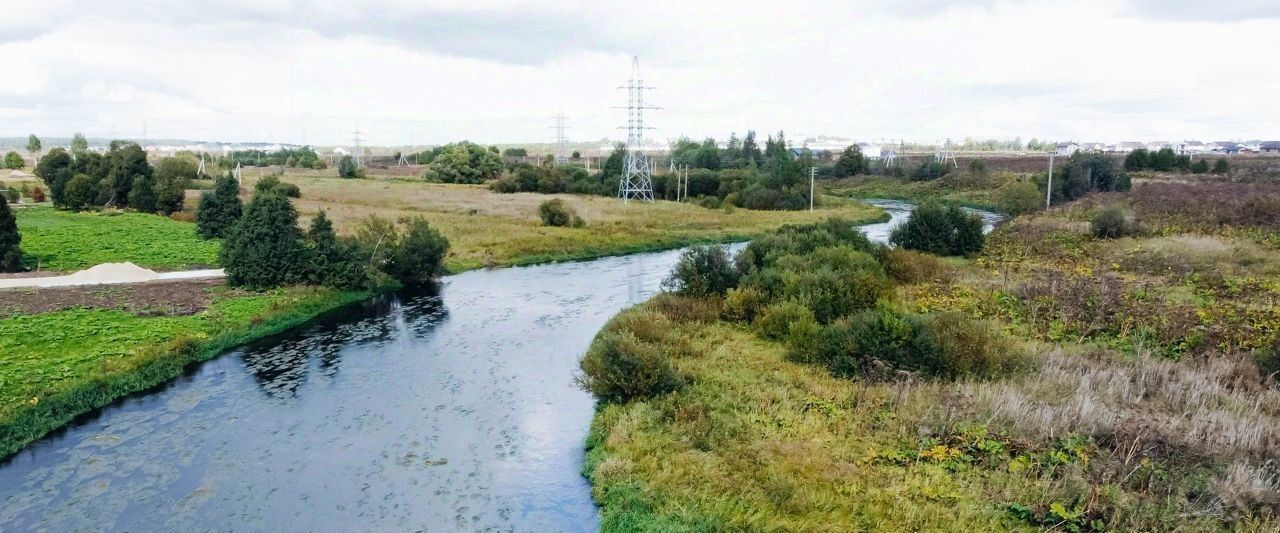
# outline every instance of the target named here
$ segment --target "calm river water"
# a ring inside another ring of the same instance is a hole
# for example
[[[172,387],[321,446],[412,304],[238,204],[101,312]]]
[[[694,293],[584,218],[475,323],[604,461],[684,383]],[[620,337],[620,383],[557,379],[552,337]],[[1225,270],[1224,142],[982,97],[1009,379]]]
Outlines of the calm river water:
[[[577,262],[471,272],[447,277],[437,293],[389,295],[327,316],[291,333],[263,340],[203,364],[163,388],[119,401],[36,443],[0,466],[0,531],[164,530],[343,531],[387,530],[594,531],[598,515],[581,472],[583,443],[593,411],[593,399],[572,384],[577,360],[597,331],[615,312],[652,296],[679,254],[679,250]],[[865,227],[872,239],[883,240],[890,226],[906,218],[910,204],[875,201],[892,212],[894,221]]]

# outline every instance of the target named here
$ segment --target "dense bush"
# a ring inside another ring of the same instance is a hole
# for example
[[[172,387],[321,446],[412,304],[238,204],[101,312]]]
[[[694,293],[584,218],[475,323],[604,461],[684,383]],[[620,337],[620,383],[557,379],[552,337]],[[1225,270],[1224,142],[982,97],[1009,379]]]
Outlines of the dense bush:
[[[977,215],[968,213],[956,206],[944,207],[935,202],[923,202],[913,211],[906,222],[893,229],[890,236],[890,242],[900,247],[946,256],[953,255],[970,255],[979,252],[983,246],[982,219]]]
[[[135,143],[114,140],[105,156],[94,152],[77,153],[74,159],[66,150],[59,148],[52,149],[45,157],[41,158],[34,171],[49,187],[55,206],[76,209],[107,205],[118,207],[132,207],[141,211],[154,212],[158,210],[154,170],[147,160],[147,153]],[[67,187],[79,174],[88,177],[75,185],[75,198],[67,199],[63,197]],[[173,198],[170,184],[166,183],[167,198]],[[140,190],[134,192],[135,184]]]
[[[25,162],[21,155],[14,151],[9,151],[4,158],[4,168],[9,169],[20,169],[25,166]]]
[[[198,178],[197,174],[198,168],[197,163],[187,157],[168,157],[160,160],[155,169],[153,187],[155,213],[166,214],[180,211],[184,208],[185,191],[190,181]]]
[[[813,313],[805,306],[795,301],[784,301],[767,306],[759,315],[752,324],[763,338],[774,340],[781,340],[787,337],[793,324],[815,321]]]
[[[243,217],[232,227],[220,252],[220,261],[225,270],[229,285],[257,289],[268,289],[302,281],[306,272],[305,253],[302,235],[297,223],[298,214],[286,197],[271,193],[256,193],[246,208]]]
[[[1096,237],[1106,239],[1123,237],[1132,233],[1132,225],[1125,209],[1119,205],[1110,205],[1099,210],[1093,217],[1091,223],[1092,234]]]
[[[31,189],[30,193],[30,197],[34,202],[41,203],[46,201],[46,196],[44,191],[41,187],[37,186]]]
[[[450,246],[449,241],[437,230],[429,225],[425,218],[418,216],[407,220],[405,232],[391,248],[389,256],[389,262],[385,270],[390,275],[402,283],[411,286],[428,284],[445,272],[443,262]]]
[[[260,179],[255,185],[255,192],[272,192],[283,195],[290,198],[301,198],[300,188],[295,184],[281,181],[278,175],[274,174],[270,174]]]
[[[881,261],[889,278],[896,282],[906,284],[912,284],[928,282],[950,282],[954,274],[952,267],[936,256],[907,249],[898,248],[887,251],[883,256]]]
[[[1032,181],[1018,181],[1007,184],[999,189],[999,203],[1002,210],[1010,215],[1014,216],[1032,213],[1043,208],[1045,199],[1042,191]]]
[[[339,161],[338,168],[338,177],[346,179],[363,178],[363,171],[358,166],[354,158],[349,155],[343,155]]]
[[[556,227],[583,227],[585,223],[570,206],[561,199],[558,198],[542,202],[539,206],[539,215],[544,225]]]
[[[1192,173],[1197,174],[1203,174],[1209,172],[1210,168],[1207,160],[1203,159],[1199,159],[1190,165],[1189,169]]]
[[[751,323],[769,302],[767,296],[757,288],[751,287],[739,287],[730,289],[725,294],[723,305],[723,317],[728,320]]]
[[[430,182],[477,184],[497,177],[503,171],[503,164],[500,155],[482,146],[466,141],[443,146],[437,154],[433,156],[423,177]]]
[[[990,321],[974,319],[961,312],[943,312],[929,315],[923,323],[928,329],[929,341],[917,343],[921,346],[931,345],[936,347],[939,367],[936,372],[940,376],[952,378],[972,377],[989,378],[1007,375],[1027,367],[1029,360],[1025,350]],[[923,362],[929,358],[920,358]]]
[[[338,238],[325,211],[321,210],[312,220],[306,237],[307,255],[309,260],[308,279],[311,283],[345,290],[358,289],[367,286],[370,278],[370,269],[368,264],[360,259],[357,246],[350,242]]]
[[[63,184],[62,195],[62,207],[71,210],[80,210],[92,206],[98,194],[98,184],[93,178],[85,174],[77,174]]]
[[[225,237],[230,233],[231,229],[241,218],[243,207],[239,194],[238,182],[228,174],[217,179],[214,190],[204,192],[201,196],[196,212],[196,229],[198,234],[207,239]]]
[[[791,300],[802,304],[810,309],[818,323],[825,324],[838,318],[870,307],[890,292],[889,282],[878,262],[869,254],[848,246],[821,248],[807,255],[790,255],[779,258],[775,264],[750,274],[743,279],[742,285],[757,289],[774,301]]]
[[[665,290],[688,296],[703,296],[720,295],[737,286],[739,275],[736,267],[723,246],[695,246],[684,251],[668,277],[664,281],[662,285]]]
[[[953,167],[946,165],[931,156],[923,159],[919,165],[910,173],[909,179],[913,181],[929,181],[938,179],[946,175]]]
[[[22,254],[20,248],[21,236],[17,227],[15,217],[6,199],[0,197],[0,272],[16,272],[22,270]]]
[[[680,380],[661,343],[643,341],[630,330],[607,326],[593,342],[580,363],[581,373],[577,379],[578,383],[602,402],[623,403],[671,392],[679,388]]]
[[[853,222],[838,218],[830,218],[821,222],[803,225],[790,225],[784,226],[773,233],[753,240],[735,259],[739,271],[744,275],[772,264],[777,258],[787,255],[802,255],[824,247],[845,246],[871,254],[876,248]]]
[[[1061,171],[1054,174],[1051,193],[1052,203],[1056,204],[1077,199],[1090,192],[1121,192],[1130,190],[1131,184],[1129,176],[1121,169],[1117,167],[1112,157],[1102,153],[1081,151],[1073,155]],[[1040,184],[1042,192],[1046,184],[1042,181]],[[1047,176],[1040,176],[1041,180],[1047,179]]]
[[[1229,165],[1228,161],[1224,158],[1220,158],[1215,161],[1211,173],[1219,175],[1224,175],[1229,173]]]

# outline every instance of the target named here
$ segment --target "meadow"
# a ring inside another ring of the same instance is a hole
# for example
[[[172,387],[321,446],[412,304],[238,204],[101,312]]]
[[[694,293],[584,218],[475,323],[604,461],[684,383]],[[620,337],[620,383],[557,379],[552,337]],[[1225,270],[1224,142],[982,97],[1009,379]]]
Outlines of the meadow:
[[[129,261],[145,268],[160,270],[183,270],[217,265],[219,242],[203,240],[195,234],[193,225],[159,216],[139,213],[102,214],[94,212],[79,213],[57,210],[50,207],[31,207],[14,210],[22,240],[23,259],[30,267],[56,271],[74,271],[102,263]]]
[[[833,326],[812,326],[793,303],[745,314],[742,286],[720,297],[661,295],[614,318],[598,337],[589,354],[628,349],[642,362],[666,353],[674,373],[663,393],[601,404],[588,439],[586,467],[607,531],[854,530],[1274,531],[1280,524],[1280,323],[1280,221],[1273,207],[1280,197],[1274,186],[1167,180],[1143,182],[1127,193],[1095,193],[1048,211],[1016,217],[989,236],[982,255],[938,261],[927,256],[887,253],[877,259],[896,283],[874,311],[913,317],[951,313],[997,325],[1025,357],[1022,369],[1005,375],[932,376],[926,367],[898,366],[887,372],[863,360],[855,373],[813,355],[814,346],[827,351]],[[1124,214],[1123,234],[1098,236],[1096,219],[1112,208]],[[978,355],[984,335],[962,334]],[[895,332],[892,319],[871,324]],[[924,188],[901,180],[888,186]]]
[[[786,224],[810,222],[834,216],[869,222],[885,216],[878,208],[845,201],[814,211],[762,211],[739,209],[709,209],[689,204],[667,202],[623,204],[615,198],[567,194],[551,195],[531,193],[497,194],[482,185],[431,184],[415,179],[375,178],[359,180],[289,174],[284,180],[299,186],[303,196],[295,202],[304,218],[324,209],[339,232],[350,232],[360,220],[372,214],[393,220],[421,214],[450,240],[452,246],[445,265],[453,272],[492,266],[507,266],[552,261],[581,259],[678,247],[690,244],[746,240]],[[538,216],[538,204],[552,198],[561,198],[587,222],[583,228],[543,226]]]

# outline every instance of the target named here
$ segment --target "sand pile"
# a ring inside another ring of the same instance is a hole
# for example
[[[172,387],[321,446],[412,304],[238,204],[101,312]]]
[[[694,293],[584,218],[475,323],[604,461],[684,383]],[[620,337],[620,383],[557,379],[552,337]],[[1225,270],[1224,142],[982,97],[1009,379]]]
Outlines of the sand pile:
[[[69,284],[98,284],[143,282],[158,279],[159,275],[154,271],[140,267],[130,262],[122,263],[106,263],[97,265],[85,270],[79,271],[64,277],[65,281]]]

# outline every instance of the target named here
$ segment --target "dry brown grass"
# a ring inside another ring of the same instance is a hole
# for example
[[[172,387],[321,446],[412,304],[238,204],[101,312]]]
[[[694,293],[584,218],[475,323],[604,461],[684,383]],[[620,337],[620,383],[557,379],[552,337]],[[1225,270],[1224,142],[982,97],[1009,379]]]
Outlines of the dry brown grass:
[[[359,220],[372,214],[392,219],[422,215],[450,239],[453,248],[445,262],[451,270],[581,258],[674,247],[699,242],[721,242],[745,239],[787,224],[812,222],[836,215],[858,221],[875,219],[882,214],[878,209],[856,203],[814,211],[766,211],[707,209],[687,204],[661,201],[649,205],[637,203],[624,204],[613,198],[557,194],[587,222],[584,228],[544,227],[538,217],[538,205],[551,196],[531,193],[497,194],[483,186],[434,184],[413,180],[389,179],[350,180],[289,174],[284,179],[301,187],[302,197],[294,203],[305,218],[324,208],[340,233],[350,231]],[[245,176],[244,190],[251,190],[255,177]]]

